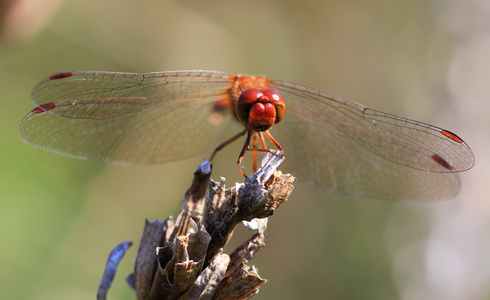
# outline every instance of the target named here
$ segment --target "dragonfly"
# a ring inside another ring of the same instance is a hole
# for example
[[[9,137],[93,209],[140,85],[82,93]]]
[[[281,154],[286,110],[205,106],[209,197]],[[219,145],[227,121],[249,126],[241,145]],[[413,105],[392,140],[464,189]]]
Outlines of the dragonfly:
[[[22,120],[19,129],[20,136],[25,142],[45,150],[82,159],[92,159],[125,164],[154,164],[198,156],[212,151],[211,160],[220,149],[241,138],[246,139],[237,162],[242,173],[241,160],[248,151],[252,153],[255,170],[257,154],[273,148],[283,151],[286,159],[282,167],[306,184],[335,193],[399,200],[434,200],[452,198],[460,192],[461,182],[458,173],[470,169],[475,163],[474,155],[468,145],[455,133],[432,125],[383,112],[306,85],[282,80],[273,80],[263,76],[234,75],[215,71],[192,70],[143,73],[88,71],[61,72],[45,78],[33,89],[31,97],[36,106]],[[235,135],[229,136],[234,129]]]

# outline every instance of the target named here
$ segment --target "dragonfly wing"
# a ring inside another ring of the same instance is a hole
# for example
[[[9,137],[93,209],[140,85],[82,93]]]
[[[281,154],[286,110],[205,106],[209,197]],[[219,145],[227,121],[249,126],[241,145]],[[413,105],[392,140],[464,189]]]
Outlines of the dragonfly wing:
[[[217,145],[223,134],[229,130],[229,124],[232,119],[228,109],[215,104],[228,99],[227,89],[233,80],[233,76],[216,72],[187,71],[185,72],[166,72],[142,74],[99,72],[72,72],[67,75],[54,75],[43,81],[34,89],[32,97],[36,104],[45,103],[32,111],[22,120],[20,127],[20,135],[26,142],[43,149],[70,156],[133,164],[149,164],[185,158],[197,155]]]
[[[468,146],[455,135],[436,127],[369,109],[362,105],[304,85],[281,81],[272,81],[272,87],[281,93],[287,104],[286,115],[282,123],[272,129],[272,133],[284,146],[286,158],[284,167],[287,172],[290,167],[292,173],[305,182],[330,191],[363,196],[371,196],[392,199],[440,199],[449,198],[457,194],[460,188],[460,180],[456,172],[468,169],[474,164],[474,157]]]

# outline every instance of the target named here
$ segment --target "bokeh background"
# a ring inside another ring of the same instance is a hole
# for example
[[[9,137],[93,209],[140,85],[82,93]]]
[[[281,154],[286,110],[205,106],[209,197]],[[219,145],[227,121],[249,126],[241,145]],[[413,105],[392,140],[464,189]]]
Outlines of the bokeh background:
[[[31,89],[43,78],[53,73],[66,70],[95,70],[141,72],[186,69],[208,69],[235,73],[256,74],[308,84],[381,110],[437,125],[457,133],[472,147],[478,164],[470,171],[462,174],[462,191],[456,199],[431,203],[394,202],[329,194],[297,184],[291,198],[269,221],[267,246],[253,262],[268,281],[255,299],[490,299],[490,198],[487,194],[490,175],[490,54],[490,2],[483,0],[416,1],[412,0],[349,0],[195,1],[3,0],[0,4],[0,129],[0,299],[94,299],[108,253],[122,240],[133,240],[136,245],[126,254],[109,293],[109,299],[134,299],[134,294],[123,279],[131,272],[145,218],[163,219],[178,212],[181,199],[202,157],[150,167],[130,167],[68,158],[34,148],[18,139],[17,127],[23,116],[34,107],[29,98]],[[226,176],[228,185],[234,184],[236,151],[230,148],[216,162],[213,177]],[[252,234],[241,228],[233,238],[235,245]]]

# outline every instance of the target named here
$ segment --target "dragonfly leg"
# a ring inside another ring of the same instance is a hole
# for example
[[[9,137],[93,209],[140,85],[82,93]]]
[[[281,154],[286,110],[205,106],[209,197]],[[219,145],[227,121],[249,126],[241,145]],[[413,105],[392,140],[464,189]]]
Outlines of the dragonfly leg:
[[[258,152],[272,152],[268,149],[263,135],[262,132],[252,132],[252,146],[251,148],[248,144],[244,147],[244,151],[250,151],[253,152],[253,172],[256,172],[258,169],[258,162],[257,164],[258,156]],[[282,152],[283,151],[282,147],[272,136],[268,131],[264,131],[267,137],[274,145],[278,150]],[[261,148],[257,148],[258,140],[259,138],[260,142]],[[244,155],[245,152],[242,154]]]
[[[262,149],[266,149],[266,146],[264,138],[261,131],[260,133],[259,131],[259,135]]]
[[[238,133],[227,140],[221,144],[216,148],[211,156],[210,161],[212,161],[217,153],[219,151],[228,145],[247,133],[247,129],[244,129],[244,130]],[[248,146],[248,143],[247,144]]]
[[[242,161],[246,152],[249,151],[253,152],[253,172],[256,172],[258,168],[257,160],[258,158],[258,152],[270,152],[266,145],[264,137],[261,132],[255,132],[250,129],[246,129],[245,131],[241,132],[224,143],[217,148],[215,152],[222,148],[242,135],[247,133],[247,137],[240,153],[237,163],[240,173],[245,177],[247,177],[244,172],[241,166]],[[265,135],[278,150],[282,152],[283,150],[282,146],[276,141],[268,131],[264,131]],[[260,140],[260,144],[262,148],[257,148],[258,140]],[[252,138],[252,147],[250,147],[250,141]]]
[[[237,162],[237,163],[239,170],[244,177],[247,178],[241,166],[241,163],[245,154],[246,151],[249,150],[249,145],[251,134],[253,134],[253,131],[250,129],[246,129],[247,133],[247,135],[246,139],[239,156]]]
[[[250,149],[248,150],[253,152],[253,172],[256,172],[258,169],[257,164],[258,156],[258,152],[269,152],[269,150],[265,147],[267,147],[263,136],[262,133],[263,132],[254,132],[253,139],[253,149]],[[258,136],[260,140],[261,148],[257,148],[257,136]]]
[[[258,155],[257,151],[253,151],[253,172],[256,172],[257,170],[257,159]],[[253,149],[257,149],[257,135],[260,135],[260,133],[254,132],[253,135]]]
[[[277,142],[271,134],[266,130],[265,133],[267,137],[274,145],[278,150],[282,152],[283,150],[282,146]]]

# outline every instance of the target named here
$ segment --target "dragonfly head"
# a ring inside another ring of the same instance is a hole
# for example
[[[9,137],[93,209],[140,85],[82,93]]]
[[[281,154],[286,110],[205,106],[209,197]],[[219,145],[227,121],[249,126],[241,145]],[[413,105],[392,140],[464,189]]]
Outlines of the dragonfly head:
[[[259,89],[251,88],[242,92],[238,99],[235,112],[238,120],[245,124],[250,126],[255,131],[264,131],[269,129],[273,125],[278,123],[283,119],[285,112],[285,103],[283,98],[277,91],[270,89],[261,90]]]

